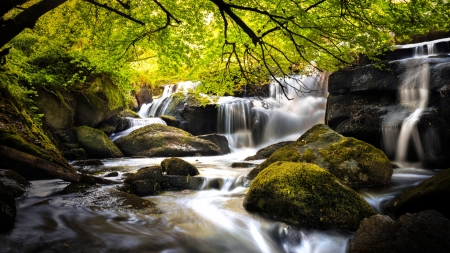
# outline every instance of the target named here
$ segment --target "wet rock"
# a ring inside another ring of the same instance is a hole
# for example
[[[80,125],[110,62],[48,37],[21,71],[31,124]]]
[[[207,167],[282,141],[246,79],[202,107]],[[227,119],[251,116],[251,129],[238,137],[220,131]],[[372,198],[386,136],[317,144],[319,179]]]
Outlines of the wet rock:
[[[190,176],[195,176],[200,174],[197,168],[193,165],[179,158],[173,157],[171,158],[165,159],[161,162],[161,166],[164,172],[168,175]]]
[[[362,220],[376,214],[375,210],[360,196],[350,188],[341,183],[335,176],[316,165],[307,163],[279,162],[275,162],[260,173],[253,181],[244,200],[244,206],[246,210],[254,212],[262,212],[276,219],[286,222],[310,228],[319,229],[326,229],[337,228],[346,230],[355,231]]]
[[[139,108],[144,104],[147,104],[152,102],[153,100],[152,96],[152,92],[151,88],[147,86],[144,86],[140,88],[140,89],[136,94],[135,96],[137,100]]]
[[[88,83],[89,87],[78,93],[73,93],[76,103],[75,112],[74,125],[94,127],[100,123],[116,117],[123,109],[126,103],[122,95],[122,91],[118,87],[108,76],[97,76]]]
[[[117,116],[106,121],[104,122],[110,125],[115,127],[115,132],[120,132],[125,130],[129,128],[130,124],[128,118],[140,118],[139,114],[129,109],[124,109],[126,110],[121,111]]]
[[[245,157],[245,161],[249,161],[256,160],[265,159],[269,157],[277,150],[281,148],[291,144],[295,142],[293,141],[288,141],[284,142],[281,142],[274,144],[268,146],[257,151],[257,152],[254,156],[250,156],[246,158]]]
[[[167,115],[160,115],[159,117],[166,122],[167,125],[170,126],[180,128],[181,124],[180,119],[179,121],[176,117]]]
[[[6,191],[12,194],[14,198],[17,198],[22,196],[27,192],[29,187],[31,183],[14,171],[0,169],[0,187],[4,189]]]
[[[80,178],[79,182],[93,185],[100,184],[105,185],[109,185],[118,184],[119,182],[109,180],[104,178],[98,177],[82,174],[80,174]]]
[[[206,180],[207,179],[203,177],[193,176],[181,176],[171,175],[167,175],[163,177],[166,184],[165,189],[170,190],[183,190],[187,189],[192,190],[200,190],[202,186]]]
[[[81,126],[76,129],[78,140],[80,145],[85,151],[87,156],[91,158],[116,158],[124,156],[122,153],[115,145],[104,133],[99,130],[95,129],[85,126]]]
[[[194,135],[202,135],[214,133],[217,131],[217,108],[215,104],[209,104],[204,106],[198,105],[194,105],[188,101],[188,105],[184,107],[182,113],[182,117],[186,120],[181,124],[180,128]]]
[[[210,141],[215,144],[219,147],[222,154],[227,154],[231,152],[227,138],[225,136],[217,134],[209,134],[205,135],[200,135],[195,137]]]
[[[84,159],[86,158],[86,154],[84,149],[80,148],[72,148],[74,149],[67,150],[62,153],[65,159],[66,158],[68,160],[75,160]]]
[[[415,213],[424,210],[433,209],[438,211],[448,218],[450,218],[450,207],[445,200],[450,199],[450,169],[448,169],[422,182],[416,186],[406,190],[389,201],[386,205],[386,209],[389,214],[398,217],[406,213]]]
[[[259,173],[273,163],[279,161],[306,162],[316,164],[327,170],[338,178],[344,183],[349,185],[370,186],[389,184],[393,172],[390,161],[382,151],[368,144],[353,138],[347,138],[335,132],[326,125],[319,124],[313,127],[306,132],[295,142],[276,151],[265,161],[252,170],[247,176],[249,180],[253,179]]]
[[[38,109],[37,113],[43,114],[43,120],[45,124],[49,127],[54,130],[64,129],[68,129],[72,127],[74,121],[74,117],[75,113],[73,108],[75,107],[75,102],[73,97],[71,93],[64,90],[59,90],[55,89],[50,91],[46,89],[38,89],[38,96],[35,97],[34,100]]]
[[[398,90],[402,84],[402,80],[408,69],[418,59],[406,59],[397,61],[383,62],[383,66],[375,65],[369,65],[357,67],[352,67],[340,70],[330,75],[328,87],[329,92],[325,122],[333,129],[344,136],[353,137],[371,144],[378,148],[382,148],[387,140],[383,142],[381,128],[393,113],[406,109],[398,104]],[[428,58],[422,59],[420,64],[425,63],[429,64],[429,97],[427,107],[417,125],[418,132],[425,150],[436,150],[436,159],[450,154],[450,136],[448,132],[450,115],[449,100],[450,58]],[[439,159],[434,161],[430,160],[426,162],[438,163],[445,162],[438,167],[445,168],[450,166],[449,160]],[[390,122],[394,131],[398,131],[403,121],[400,116],[399,122]],[[408,151],[408,160],[417,161],[421,159],[412,151]],[[390,150],[386,144],[386,152],[389,157],[395,157],[395,147]]]
[[[158,193],[165,187],[163,180],[162,170],[161,166],[155,165],[157,166],[146,167],[142,168],[135,173],[127,177],[124,182],[125,183],[122,190],[138,196],[142,196],[153,195]]]
[[[349,245],[349,253],[377,253],[381,252],[400,253],[420,253],[425,252],[442,253],[447,252],[450,248],[450,221],[437,211],[433,210],[428,210],[413,214],[405,214],[395,221],[387,216],[379,215],[375,215],[362,221],[360,227],[355,233]]]
[[[103,176],[105,177],[116,177],[120,174],[116,171],[115,172],[111,172],[106,174],[106,175]]]
[[[58,193],[63,195],[67,194],[82,193],[82,194],[87,192],[87,191],[92,189],[95,188],[99,188],[99,186],[94,186],[93,184],[81,183],[72,183],[67,186],[61,191]]]
[[[239,162],[235,162],[231,164],[231,167],[234,168],[248,168],[253,167],[256,165],[252,163]]]
[[[80,168],[87,166],[100,166],[105,164],[98,159],[88,159],[86,160],[75,161],[72,165],[73,167]]]
[[[14,196],[5,189],[4,190],[0,184],[0,233],[6,232],[14,227],[14,224],[17,210],[16,209],[15,201]]]
[[[199,152],[202,155],[220,155],[221,153],[219,147],[209,141],[197,138],[182,130],[172,127],[159,124],[153,124],[137,129],[128,135],[118,139],[115,143],[126,156],[166,157],[179,156],[192,156]]]

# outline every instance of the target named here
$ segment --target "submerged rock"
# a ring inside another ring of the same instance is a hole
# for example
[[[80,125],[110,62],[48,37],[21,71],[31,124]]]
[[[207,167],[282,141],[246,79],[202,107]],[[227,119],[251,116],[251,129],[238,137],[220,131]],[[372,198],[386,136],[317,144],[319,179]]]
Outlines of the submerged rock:
[[[325,125],[320,124],[313,127],[303,134],[297,141],[274,152],[269,158],[254,169],[247,175],[248,179],[252,179],[271,164],[278,161],[304,162],[316,164],[330,172],[346,184],[358,186],[365,186],[384,185],[389,183],[393,172],[390,161],[384,153],[371,145],[353,138],[347,138],[335,132]]]
[[[253,167],[256,165],[252,163],[239,162],[235,162],[231,164],[231,167],[234,168],[248,168]]]
[[[448,169],[422,182],[416,186],[406,190],[389,201],[386,205],[387,212],[397,217],[406,213],[413,213],[429,209],[433,209],[438,211],[448,218],[450,219],[450,207],[446,201],[450,198],[450,169]]]
[[[197,168],[193,165],[179,158],[173,157],[171,158],[165,159],[161,162],[161,166],[164,172],[168,175],[190,176],[195,176],[200,174]]]
[[[246,210],[260,212],[267,214],[276,219],[310,228],[319,229],[326,229],[337,228],[346,230],[355,231],[362,220],[376,214],[375,210],[360,196],[350,188],[341,183],[337,178],[330,173],[316,165],[307,163],[281,162],[276,162],[269,166],[256,177],[252,183],[244,200],[244,206]]]
[[[99,130],[85,126],[81,126],[76,129],[78,140],[80,145],[85,151],[88,157],[93,158],[116,158],[124,156],[122,153],[108,137],[106,134]]]
[[[281,148],[291,144],[295,142],[293,141],[284,141],[286,142],[281,142],[274,144],[268,146],[257,151],[257,152],[254,156],[250,156],[246,158],[245,157],[245,161],[250,161],[254,160],[265,159],[269,157],[276,151]]]
[[[218,155],[222,154],[216,145],[209,141],[194,137],[189,133],[176,128],[159,124],[153,124],[137,129],[128,135],[118,139],[115,143],[126,156],[166,157],[179,156],[192,156],[198,153],[202,155]]]
[[[395,221],[387,216],[380,215],[376,215],[362,221],[360,227],[355,233],[349,245],[349,253],[377,253],[381,252],[398,253],[421,253],[425,252],[442,253],[448,252],[450,248],[450,221],[437,211],[433,210],[428,210],[413,214],[405,214]]]

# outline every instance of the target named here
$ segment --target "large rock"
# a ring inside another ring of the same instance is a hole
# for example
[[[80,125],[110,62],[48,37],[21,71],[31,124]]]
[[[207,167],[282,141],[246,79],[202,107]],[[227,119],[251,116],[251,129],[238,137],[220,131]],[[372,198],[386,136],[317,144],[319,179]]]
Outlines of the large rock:
[[[84,90],[73,94],[76,101],[75,116],[75,125],[80,126],[84,126],[82,125],[93,127],[97,126],[101,122],[110,119],[118,115],[125,107],[125,100],[122,92],[117,85],[116,86],[108,76],[101,75],[94,78],[89,84],[90,86]]]
[[[255,155],[245,158],[245,161],[250,161],[254,160],[265,159],[269,157],[277,150],[281,148],[291,144],[295,142],[293,141],[284,141],[286,142],[281,142],[274,144],[268,146],[257,151],[257,152]]]
[[[162,166],[164,172],[168,175],[191,176],[195,176],[200,174],[197,168],[193,165],[181,159],[176,157],[171,157],[173,158],[164,159],[161,163],[161,168]]]
[[[263,171],[255,178],[250,187],[244,200],[244,207],[249,211],[263,212],[277,219],[290,223],[310,228],[319,229],[325,229],[338,228],[346,230],[355,231],[362,220],[376,214],[374,210],[366,201],[350,188],[341,183],[337,178],[330,173],[316,165],[307,163],[279,162],[275,162]]]
[[[355,139],[345,137],[335,132],[325,125],[320,124],[313,127],[303,134],[297,141],[274,152],[269,158],[254,169],[248,174],[247,178],[251,180],[261,171],[268,167],[271,164],[278,161],[303,162],[314,163],[327,170],[346,184],[351,185],[365,186],[383,185],[389,183],[393,172],[390,161],[382,151],[376,148],[371,145]]]
[[[162,170],[161,166],[152,166],[150,167],[146,167],[139,169],[136,173],[129,176],[125,179],[124,184],[123,190],[139,196],[153,195],[158,193],[164,186],[162,187],[163,183],[163,179]]]
[[[13,195],[14,199],[22,196],[27,192],[29,187],[31,183],[14,171],[0,169],[0,188],[2,188]]]
[[[425,154],[427,166],[443,168],[450,168],[450,159],[442,159],[450,153],[450,105],[450,83],[450,58],[426,58],[424,59],[408,59],[389,62],[383,62],[383,65],[368,65],[343,69],[330,75],[328,87],[329,94],[325,121],[333,129],[344,136],[353,137],[371,144],[378,148],[383,148],[389,157],[394,158],[396,150],[395,143],[395,136],[383,140],[382,128],[395,132],[399,132],[403,119],[410,114],[405,107],[399,104],[398,91],[410,68],[429,64],[429,97],[427,106],[418,122],[417,127],[424,150],[433,154]],[[419,161],[424,154],[417,154],[413,148],[408,153],[408,161]]]
[[[67,91],[63,90],[54,90],[50,91],[45,89],[38,89],[38,96],[34,100],[38,108],[37,112],[43,114],[43,120],[45,124],[53,130],[57,130],[68,129],[72,127],[74,121],[74,117],[75,113],[74,110],[75,102],[73,97],[71,93]]]
[[[15,200],[13,195],[4,189],[0,186],[0,233],[6,232],[7,231],[13,228],[15,220],[17,210],[16,209]]]
[[[141,128],[134,131],[128,135],[118,139],[115,143],[126,156],[166,157],[179,156],[192,156],[197,154],[206,155],[221,155],[220,149],[216,145],[209,141],[194,137],[189,133],[176,128],[159,124],[153,124]]]
[[[116,158],[124,156],[122,153],[108,137],[106,134],[99,130],[86,126],[81,126],[76,129],[78,140],[81,147],[85,150],[86,154],[89,158]]]
[[[433,210],[428,210],[413,214],[406,214],[400,217],[398,220],[394,221],[387,216],[380,215],[376,215],[362,221],[360,227],[354,234],[349,246],[349,253],[377,253],[381,252],[398,253],[421,253],[425,252],[442,253],[449,252],[450,246],[450,221],[437,211]]]
[[[227,138],[225,136],[217,134],[209,134],[205,135],[200,135],[195,137],[203,139],[210,141],[218,146],[223,154],[227,154],[231,152]]]
[[[424,181],[416,186],[406,190],[389,201],[386,205],[387,212],[393,216],[398,217],[406,213],[413,213],[429,209],[435,209],[450,219],[450,207],[446,200],[450,199],[450,169],[448,169]]]

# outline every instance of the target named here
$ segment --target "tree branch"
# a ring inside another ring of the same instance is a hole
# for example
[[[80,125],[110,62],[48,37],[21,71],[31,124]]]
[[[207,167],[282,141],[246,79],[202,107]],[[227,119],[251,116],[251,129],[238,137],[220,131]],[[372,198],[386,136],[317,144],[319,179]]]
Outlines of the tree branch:
[[[96,6],[100,7],[117,14],[125,18],[130,20],[143,26],[145,25],[145,23],[134,18],[129,15],[119,11],[115,9],[108,6],[106,5],[108,4],[102,4],[95,2],[97,1],[91,0],[82,0],[84,1],[92,4]]]
[[[307,12],[311,9],[316,7],[322,3],[326,1],[324,0],[322,0],[312,5],[305,9],[305,12]]]

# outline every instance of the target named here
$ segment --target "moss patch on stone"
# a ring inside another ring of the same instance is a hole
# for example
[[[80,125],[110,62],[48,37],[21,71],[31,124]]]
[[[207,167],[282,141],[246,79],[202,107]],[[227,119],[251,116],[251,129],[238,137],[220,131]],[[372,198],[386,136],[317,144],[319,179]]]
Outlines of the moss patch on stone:
[[[416,186],[406,190],[392,199],[386,204],[386,208],[389,213],[396,217],[398,217],[406,213],[414,213],[425,210],[432,209],[437,210],[445,216],[450,219],[450,208],[447,201],[450,197],[450,169],[448,169],[422,182]]]
[[[325,125],[320,124],[313,127],[302,135],[297,141],[276,151],[267,159],[248,174],[248,179],[253,179],[258,173],[266,168],[271,164],[278,161],[305,162],[316,164],[332,173],[346,184],[358,186],[369,186],[389,184],[393,171],[389,160],[384,152],[366,143],[353,138],[347,138],[335,132]]]
[[[364,199],[351,189],[343,184],[334,176],[330,173],[316,165],[307,163],[279,162],[275,162],[263,171],[254,179],[244,200],[244,207],[249,211],[255,211],[265,213],[274,218],[280,220],[290,223],[310,228],[321,229],[325,229],[338,228],[346,230],[354,231],[358,228],[360,221],[375,214],[374,210]]]
[[[78,140],[81,147],[85,150],[87,155],[91,158],[113,158],[122,157],[123,155],[122,153],[108,137],[102,131],[85,126],[81,126],[76,129],[77,135]]]

